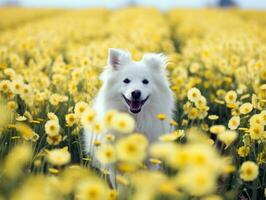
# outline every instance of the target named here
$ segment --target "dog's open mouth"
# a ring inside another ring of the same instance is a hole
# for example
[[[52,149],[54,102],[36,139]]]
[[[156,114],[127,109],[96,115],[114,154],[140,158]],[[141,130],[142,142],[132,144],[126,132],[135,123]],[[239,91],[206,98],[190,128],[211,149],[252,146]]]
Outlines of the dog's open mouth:
[[[143,100],[131,100],[127,99],[124,95],[122,95],[128,105],[131,112],[137,114],[135,113],[139,113],[140,112],[142,107],[147,100],[148,100],[149,96],[148,96]]]

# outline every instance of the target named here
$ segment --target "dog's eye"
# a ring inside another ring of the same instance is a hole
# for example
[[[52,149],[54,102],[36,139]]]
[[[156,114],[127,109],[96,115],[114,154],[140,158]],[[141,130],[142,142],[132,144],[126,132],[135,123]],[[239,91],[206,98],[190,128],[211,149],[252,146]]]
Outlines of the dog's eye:
[[[130,80],[127,78],[122,81],[127,84],[130,83]]]
[[[148,84],[150,82],[146,79],[145,79],[141,82],[144,84]]]

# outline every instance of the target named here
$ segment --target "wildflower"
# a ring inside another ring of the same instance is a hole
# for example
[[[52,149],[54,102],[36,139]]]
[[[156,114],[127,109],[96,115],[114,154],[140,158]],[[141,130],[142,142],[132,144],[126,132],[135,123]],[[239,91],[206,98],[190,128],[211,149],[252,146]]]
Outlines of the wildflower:
[[[241,105],[240,108],[240,113],[245,115],[246,114],[250,113],[252,111],[253,107],[251,103],[245,103]]]
[[[18,79],[19,80],[13,80],[11,83],[11,91],[15,94],[20,94],[22,90],[22,88],[24,84],[22,80]]]
[[[218,135],[218,139],[223,142],[226,146],[225,148],[227,148],[231,143],[235,141],[238,136],[237,132],[229,130],[226,131],[219,134]]]
[[[4,74],[6,74],[9,78],[13,80],[15,78],[16,74],[15,70],[11,68],[8,68],[4,70]]]
[[[257,125],[265,126],[263,125],[265,125],[263,120],[263,116],[260,114],[254,114],[254,116],[253,114],[249,120],[250,126]]]
[[[2,93],[7,93],[10,89],[10,81],[8,80],[3,80],[1,81],[0,82],[0,91],[4,92]]]
[[[59,119],[58,118],[54,113],[50,112],[47,114],[48,119],[50,120],[54,120],[58,122],[59,122]]]
[[[190,101],[195,102],[201,97],[201,93],[200,90],[194,87],[192,88],[188,91],[187,96]]]
[[[133,131],[135,127],[135,122],[134,120],[129,114],[125,113],[119,113],[114,116],[112,122],[112,128],[117,131],[121,133],[129,133]]]
[[[163,135],[159,137],[160,142],[161,141],[168,142],[177,140],[179,138],[184,136],[184,131],[180,130],[181,131],[176,131],[166,134]]]
[[[211,120],[215,120],[219,119],[219,116],[215,115],[210,115],[207,117]]]
[[[140,163],[145,158],[146,154],[146,145],[144,144],[139,144],[138,140],[137,140],[133,137],[127,137],[119,140],[116,144],[116,148],[117,156],[119,160],[129,162],[136,163]]]
[[[76,120],[76,115],[74,113],[70,113],[66,115],[65,114],[65,118],[67,126],[71,127],[72,126],[76,123],[77,119]]]
[[[108,142],[110,142],[114,141],[115,137],[114,135],[110,134],[106,134],[105,136],[105,140]]]
[[[258,140],[256,139],[261,139],[263,137],[264,131],[264,127],[260,125],[254,125],[250,127],[249,132],[251,139]]]
[[[116,200],[118,196],[118,192],[115,190],[109,190],[108,195],[108,200]]]
[[[82,125],[88,128],[92,126],[92,125],[96,119],[96,111],[93,109],[89,107],[87,107],[85,111],[82,111],[81,121]],[[82,109],[81,110],[84,108],[80,106],[78,107]],[[79,112],[81,113],[80,110]]]
[[[36,140],[36,135],[38,139],[38,136],[30,127],[25,124],[21,123],[18,123],[14,126],[16,126],[16,130],[22,135],[24,139],[29,140],[34,140],[34,137]]]
[[[210,132],[214,134],[218,134],[217,135],[225,131],[226,129],[224,125],[214,125],[210,127]]]
[[[48,162],[52,164],[52,165],[61,166],[66,164],[69,163],[69,162],[71,158],[67,148],[63,148],[61,149],[54,149],[48,152],[47,157]]]
[[[240,124],[240,117],[238,116],[234,116],[229,120],[228,125],[229,129],[234,130],[236,130]]]
[[[252,181],[256,179],[259,173],[259,169],[257,165],[254,162],[250,161],[245,161],[241,166],[239,171],[240,175],[240,178],[245,181]]]
[[[199,70],[201,66],[199,63],[193,63],[189,66],[191,67],[189,68],[192,73],[197,73]]]
[[[14,111],[18,108],[18,106],[16,102],[14,101],[8,101],[7,106],[9,110]]]
[[[162,163],[162,161],[158,159],[150,158],[149,161],[151,163],[157,165]]]
[[[200,96],[195,102],[195,106],[200,109],[205,108],[207,104],[206,98],[202,96]]]
[[[92,180],[88,179],[87,181],[86,179],[80,183],[77,187],[77,193],[76,191],[77,199],[80,200],[107,200],[108,198],[108,189],[106,185],[100,181],[98,180]]]
[[[128,179],[123,176],[119,175],[117,175],[116,178],[117,182],[122,185],[126,186],[130,184],[129,183]]]
[[[173,126],[177,126],[178,124],[175,120],[171,119],[173,120],[170,120],[170,125]]]
[[[58,145],[62,140],[62,135],[58,134],[57,135],[51,136],[48,135],[46,139],[47,143],[51,145]]]
[[[103,121],[104,119],[104,123],[106,127],[110,128],[112,124],[113,117],[117,114],[117,111],[113,110],[109,110],[105,115]]]
[[[240,157],[245,157],[249,154],[250,150],[251,149],[247,146],[242,146],[238,148],[237,152]]]
[[[4,172],[6,176],[10,178],[14,178],[21,174],[22,170],[22,169],[30,160],[32,158],[33,152],[30,146],[26,144],[19,144],[12,149],[5,159],[3,172]]]
[[[265,123],[266,125],[266,110],[262,110],[264,111],[261,111],[260,115],[264,125]]]
[[[82,101],[79,102],[75,105],[74,112],[76,115],[76,116],[81,117],[82,115],[85,111],[88,106],[88,104]]]
[[[48,120],[45,125],[45,131],[48,136],[55,136],[59,134],[60,127],[58,121],[56,120]]]
[[[113,146],[109,144],[103,144],[105,145],[101,145],[97,151],[97,155],[96,155],[99,161],[103,164],[108,164],[112,163],[116,161],[116,155],[115,150]]]
[[[228,105],[229,104],[235,103],[235,102],[237,98],[237,93],[235,91],[231,90],[227,92],[225,96],[225,101]]]
[[[158,117],[156,118],[162,121],[166,119],[167,117],[165,114],[161,113],[159,115],[158,113],[156,117]]]
[[[149,149],[151,156],[153,156],[157,158],[160,158],[165,160],[168,156],[169,155],[173,152],[175,152],[176,148],[176,145],[173,143],[163,143],[159,142],[161,143],[156,143],[152,144],[150,148]]]
[[[208,171],[207,169],[203,168],[193,168],[189,170],[186,170],[180,173],[177,178],[178,183],[188,192],[192,195],[195,196],[202,196],[208,194],[209,194],[215,190],[216,184],[216,176]]]
[[[194,108],[191,108],[188,112],[188,118],[192,120],[196,119],[198,115],[199,112],[198,109],[193,107]]]

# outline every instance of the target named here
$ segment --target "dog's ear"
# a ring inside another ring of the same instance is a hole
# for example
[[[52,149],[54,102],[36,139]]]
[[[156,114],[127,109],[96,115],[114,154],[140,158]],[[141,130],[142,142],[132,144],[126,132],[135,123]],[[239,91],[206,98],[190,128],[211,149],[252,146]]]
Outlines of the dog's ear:
[[[151,53],[147,53],[143,56],[142,60],[147,66],[153,68],[155,70],[164,70],[166,68],[168,61],[168,57],[163,54]]]
[[[130,53],[122,50],[113,48],[109,48],[108,59],[108,63],[113,69],[117,70],[124,64],[129,61],[130,61]]]

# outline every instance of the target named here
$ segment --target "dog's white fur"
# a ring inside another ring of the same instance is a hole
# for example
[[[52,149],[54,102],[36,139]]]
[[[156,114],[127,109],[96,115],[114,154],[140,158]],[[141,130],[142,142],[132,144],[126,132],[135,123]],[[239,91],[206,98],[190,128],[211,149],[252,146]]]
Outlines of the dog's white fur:
[[[142,60],[137,62],[131,60],[130,53],[119,49],[109,48],[108,63],[106,68],[100,77],[103,83],[95,100],[93,107],[97,111],[98,120],[102,120],[107,111],[114,109],[120,112],[128,112],[135,120],[136,124],[135,131],[144,134],[148,139],[150,143],[155,142],[159,136],[170,131],[170,126],[169,121],[172,117],[172,112],[174,108],[174,100],[172,92],[169,87],[166,71],[167,60],[165,56],[161,54],[148,53],[143,56]],[[141,91],[141,98],[143,99],[148,98],[142,107],[140,112],[136,114],[131,112],[128,105],[123,97],[123,95],[128,99],[132,99],[132,91],[137,90]],[[85,130],[85,145],[87,150],[93,151],[92,148],[93,140],[97,139],[104,142],[104,133],[97,136],[92,136],[92,134],[89,130]],[[168,120],[166,120],[159,122],[155,117],[160,113],[166,114]],[[123,83],[124,79],[129,79],[131,83]],[[148,80],[149,84],[143,84],[144,79]],[[111,181],[114,186],[114,180],[111,180]],[[115,179],[112,177],[112,171],[111,173],[111,179]]]

